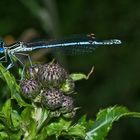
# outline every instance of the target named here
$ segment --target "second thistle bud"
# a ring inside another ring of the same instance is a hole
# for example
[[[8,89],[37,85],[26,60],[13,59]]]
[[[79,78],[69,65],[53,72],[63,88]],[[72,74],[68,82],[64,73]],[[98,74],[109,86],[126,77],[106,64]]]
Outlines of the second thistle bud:
[[[60,109],[61,113],[67,113],[72,111],[74,107],[73,102],[73,101],[72,97],[64,95],[63,94],[63,98],[62,107]]]
[[[33,99],[39,94],[40,90],[39,84],[37,83],[38,82],[32,79],[28,79],[30,80],[26,79],[20,82],[22,83],[20,84],[22,93],[23,96],[29,99]]]
[[[63,98],[63,94],[57,89],[56,88],[52,88],[52,89],[45,90],[42,94],[42,101],[43,105],[49,108],[50,109],[54,110],[60,107],[61,107]]]

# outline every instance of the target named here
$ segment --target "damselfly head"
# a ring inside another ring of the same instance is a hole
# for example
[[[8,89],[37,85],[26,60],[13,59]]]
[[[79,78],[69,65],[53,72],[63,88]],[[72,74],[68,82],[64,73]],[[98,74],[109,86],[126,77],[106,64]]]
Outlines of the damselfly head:
[[[4,43],[0,38],[0,53],[4,53]]]

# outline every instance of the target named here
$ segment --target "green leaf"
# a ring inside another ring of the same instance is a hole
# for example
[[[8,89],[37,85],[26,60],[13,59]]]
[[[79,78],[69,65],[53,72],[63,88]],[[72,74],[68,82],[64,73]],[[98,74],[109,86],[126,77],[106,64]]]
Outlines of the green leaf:
[[[64,83],[63,83],[61,87],[61,92],[62,90],[65,94],[69,94],[73,93],[75,85],[73,79],[71,78],[67,78],[69,79],[66,79]]]
[[[93,126],[94,121],[92,120],[88,120],[87,122],[87,116],[86,115],[82,116],[78,121],[78,124],[83,126],[87,128],[86,129],[87,131],[90,127],[91,129],[92,124]]]
[[[94,70],[94,66],[93,66],[88,74],[86,75],[82,73],[74,73],[70,74],[70,78],[71,78],[75,81],[82,80],[83,79],[87,80],[93,72]]]
[[[3,104],[2,111],[0,113],[0,119],[2,123],[5,127],[5,130],[10,131],[7,133],[18,131],[19,128],[17,126],[19,125],[15,125],[15,121],[18,119],[17,116],[14,118],[13,117],[12,110],[13,112],[11,105],[11,99],[8,99],[4,105]]]
[[[56,137],[60,136],[62,132],[67,132],[71,124],[71,121],[67,121],[63,119],[61,119],[57,122],[52,123],[45,128],[46,130],[47,135],[52,136],[50,135],[55,135]]]
[[[31,113],[33,108],[31,107],[27,107],[22,111],[21,115],[21,119],[23,119],[20,121],[25,122],[30,122],[30,120],[29,120],[31,117]]]
[[[4,105],[3,104],[2,110],[0,114],[0,120],[3,125],[3,132],[2,130],[3,133],[2,134],[7,134],[9,137],[10,138],[15,135],[15,134],[16,132],[16,135],[19,130],[19,127],[18,129],[16,124],[15,126],[13,125],[14,119],[12,119],[12,110],[11,103],[11,99],[8,99]],[[0,136],[4,137],[2,135]],[[16,117],[15,120],[17,119]]]
[[[19,126],[21,121],[21,117],[20,116],[16,110],[12,110],[11,116],[12,122],[14,127],[18,127]]]
[[[6,120],[9,125],[12,125],[11,116],[11,109],[12,111],[11,104],[11,99],[8,99],[2,108],[2,113],[3,113]]]
[[[9,138],[8,140],[20,140],[22,136],[22,131],[17,131],[13,133],[9,133],[11,134],[8,133]]]
[[[43,126],[45,122],[48,117],[49,111],[45,108],[38,107],[34,105],[34,111],[33,109],[31,116],[32,114],[32,118],[36,121],[37,125],[37,130],[40,130]]]
[[[32,115],[33,108],[31,107],[27,107],[22,111],[21,116],[21,128],[23,132],[24,138],[28,140],[28,139],[32,139],[35,138],[36,135],[37,125],[34,119],[33,120],[31,113]]]
[[[83,138],[85,138],[86,134],[85,132],[86,128],[84,126],[78,124],[71,126],[68,130],[67,135],[72,136]]]
[[[97,118],[93,125],[90,129],[86,134],[86,135],[85,139],[88,140],[104,140],[104,139],[108,133],[111,128],[112,128],[113,122],[117,121],[122,117],[128,116],[131,117],[140,117],[140,113],[134,112],[129,112],[129,110],[128,109],[124,107],[114,106],[115,107],[110,107],[106,109],[101,110],[97,115]]]
[[[29,125],[28,126],[28,130],[27,128],[26,134],[29,134],[26,136],[25,134],[25,139],[30,140],[34,139],[36,136],[36,129],[37,131],[36,127],[37,127],[35,120],[32,119]]]
[[[2,140],[9,139],[9,137],[7,133],[5,132],[0,132],[0,140]]]
[[[5,128],[5,125],[8,126],[7,121],[6,121],[4,113],[0,112],[0,118],[1,126],[2,124]]]
[[[86,133],[85,134],[85,130],[86,128],[84,126],[77,124],[71,126],[71,121],[63,120],[65,119],[61,119],[57,122],[54,122],[53,124],[53,122],[44,129],[42,135],[46,136],[46,132],[47,132],[47,136],[54,136],[52,135],[56,136],[57,139],[58,137],[64,135],[62,136],[75,137],[84,138]]]
[[[70,74],[70,77],[75,81],[82,80],[83,79],[87,79],[87,76],[85,74],[79,73],[74,73]]]
[[[1,131],[6,127],[4,125],[0,123],[0,131]]]
[[[20,88],[18,84],[17,85],[16,80],[13,75],[9,73],[9,71],[5,69],[2,65],[1,63],[0,66],[0,75],[4,76],[1,78],[6,81],[8,87],[9,87],[11,94],[11,98],[12,98],[16,99],[18,103],[21,107],[24,106],[28,106],[28,104],[23,101],[25,100],[22,100],[22,99],[19,93],[20,93]]]

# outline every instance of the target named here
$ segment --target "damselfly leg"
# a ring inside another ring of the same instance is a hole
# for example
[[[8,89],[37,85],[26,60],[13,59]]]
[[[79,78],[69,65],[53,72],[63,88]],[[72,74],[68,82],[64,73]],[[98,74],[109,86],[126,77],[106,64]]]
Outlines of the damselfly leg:
[[[8,64],[8,67],[7,65],[5,72],[4,70],[4,74],[6,71],[14,66],[13,60],[9,57],[10,59],[10,64]],[[0,58],[0,62],[5,62],[7,63],[8,62],[7,57],[7,55],[4,56]],[[2,75],[3,74],[0,74],[0,78]],[[6,59],[4,60],[2,61],[2,59]]]
[[[23,65],[23,68],[21,74],[21,81],[24,77],[24,73],[26,66],[26,64],[20,60],[17,56],[14,57]],[[32,62],[30,55],[25,53],[15,53],[15,55],[18,55],[24,56],[28,58],[28,59],[31,67],[33,65]]]
[[[31,66],[32,66],[32,61],[30,55],[25,53],[14,53],[15,55],[19,55],[27,57]],[[24,62],[23,62],[17,57],[15,58],[23,65],[25,65]]]
[[[13,67],[14,65],[14,61],[13,63],[12,57],[13,56],[9,55],[10,60],[10,64],[6,67],[6,71]]]
[[[6,62],[5,58],[6,60],[6,56],[4,56],[0,58],[0,62]]]
[[[0,58],[0,63],[4,63],[2,62],[7,63],[8,62],[7,58],[7,54],[5,53],[4,52],[5,55]],[[9,68],[11,68],[10,64],[11,66],[11,62],[10,63],[6,68],[7,71]],[[11,58],[10,60],[11,61]]]

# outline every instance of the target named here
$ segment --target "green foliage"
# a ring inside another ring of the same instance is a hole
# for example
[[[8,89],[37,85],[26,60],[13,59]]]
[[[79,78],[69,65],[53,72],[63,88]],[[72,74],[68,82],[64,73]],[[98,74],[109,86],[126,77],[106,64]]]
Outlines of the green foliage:
[[[77,122],[73,123],[72,120],[68,119],[64,119],[64,118],[60,116],[58,117],[54,117],[50,115],[51,111],[43,107],[40,107],[33,103],[32,104],[28,104],[24,101],[20,95],[20,92],[19,87],[14,78],[8,71],[5,71],[5,68],[1,65],[0,64],[0,69],[1,73],[3,76],[3,80],[5,80],[10,90],[11,94],[11,98],[9,99],[4,103],[0,112],[0,139],[13,139],[17,140],[22,138],[20,137],[23,137],[27,140],[32,140],[41,139],[39,140],[49,139],[49,137],[53,136],[57,139],[61,136],[66,137],[70,139],[76,140],[80,139],[91,140],[104,140],[107,135],[111,129],[114,122],[119,120],[120,118],[125,117],[135,117],[140,118],[140,113],[134,112],[130,112],[127,108],[120,106],[109,107],[105,109],[100,110],[95,120],[87,120],[87,118],[85,115],[80,118]],[[14,106],[11,102],[15,100],[16,101],[19,106],[18,106],[23,108],[19,111],[15,109],[14,110]],[[80,74],[80,75],[84,75],[85,74]],[[79,73],[78,76],[79,77]]]
[[[68,34],[83,33],[87,33],[91,32],[95,33],[96,37],[104,39],[109,38],[118,38],[122,40],[123,44],[121,48],[101,48],[94,53],[95,54],[81,56],[67,57],[61,61],[63,56],[57,56],[62,63],[68,62],[67,66],[73,71],[87,71],[94,64],[96,67],[96,77],[90,79],[86,85],[86,81],[80,82],[79,95],[77,103],[83,106],[82,111],[91,116],[97,111],[97,107],[102,106],[106,106],[114,104],[122,104],[133,110],[139,110],[140,106],[139,97],[140,87],[139,89],[140,70],[139,59],[140,61],[139,33],[139,18],[140,20],[139,7],[140,3],[139,0],[133,1],[124,0],[110,1],[106,0],[102,1],[96,0],[72,0],[68,1],[62,0],[63,1],[51,0],[11,0],[13,1],[5,0],[1,0],[0,5],[1,5],[0,12],[0,36],[8,42],[6,43],[13,43],[5,38],[8,34],[16,39],[15,40],[31,40],[28,34],[23,35],[30,27],[38,33],[36,38],[46,39],[59,37],[60,35],[65,36]],[[130,123],[126,123],[125,127],[122,127],[124,123],[120,124],[121,129],[113,129],[116,130],[110,133],[113,140],[134,139],[139,139],[140,135],[138,122],[132,120]],[[5,95],[9,96],[11,92],[8,92],[8,89],[4,83],[0,81],[1,89],[0,93],[1,102],[4,103]],[[36,58],[38,59],[38,55],[42,56],[43,59],[49,59],[49,56],[45,57],[42,54],[37,52]],[[58,29],[60,32],[56,33]],[[20,100],[20,97],[16,99]],[[17,102],[21,104],[22,102]]]
[[[22,106],[27,106],[27,105],[24,101],[24,99],[23,101],[20,95],[19,96],[20,89],[18,84],[17,84],[15,79],[14,76],[9,73],[9,71],[7,71],[0,63],[0,75],[2,75],[2,78],[5,82],[6,80],[6,83],[9,88],[11,96],[11,100],[13,97],[13,99],[17,99],[16,100],[22,108]]]
[[[104,139],[107,135],[108,133],[111,129],[114,122],[119,120],[122,117],[135,117],[133,116],[140,118],[140,113],[134,112],[130,112],[127,108],[119,106],[115,106],[113,107],[109,107],[106,109],[101,110],[97,115],[97,117],[93,125],[90,129],[86,134],[87,134],[85,139],[88,140],[104,140]]]
[[[82,73],[73,73],[69,76],[75,81],[82,80],[83,79],[87,80],[92,73],[93,73],[94,67],[92,67],[92,68],[88,74],[86,75]]]

